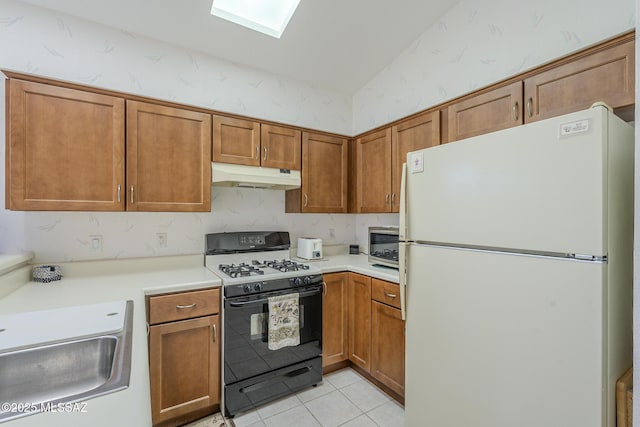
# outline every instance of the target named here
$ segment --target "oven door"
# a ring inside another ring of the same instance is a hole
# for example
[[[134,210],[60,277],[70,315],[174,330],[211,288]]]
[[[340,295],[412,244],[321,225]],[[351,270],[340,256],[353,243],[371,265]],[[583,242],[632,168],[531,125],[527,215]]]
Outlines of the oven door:
[[[320,356],[322,352],[322,284],[295,289],[299,292],[300,344],[275,350],[268,350],[268,297],[289,294],[293,290],[287,290],[242,297],[226,298],[224,306],[224,383],[227,385]]]

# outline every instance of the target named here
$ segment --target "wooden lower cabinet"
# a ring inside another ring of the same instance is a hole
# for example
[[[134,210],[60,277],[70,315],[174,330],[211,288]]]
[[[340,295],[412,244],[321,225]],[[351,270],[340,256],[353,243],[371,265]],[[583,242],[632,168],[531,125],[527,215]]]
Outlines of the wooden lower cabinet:
[[[210,290],[187,292],[150,297],[149,302],[150,319],[167,323],[152,324],[149,329],[149,364],[152,418],[153,426],[175,426],[184,424],[217,411],[220,401],[220,372],[221,324],[219,310],[220,292],[218,288]],[[179,321],[184,312],[191,313],[195,316],[201,315],[204,309],[207,315]],[[168,310],[169,306],[176,308],[178,312]],[[208,299],[208,304],[201,301],[204,297]]]
[[[370,361],[371,349],[371,278],[360,274],[353,273],[349,273],[348,310],[349,332],[348,339],[349,361],[370,373],[371,359]]]
[[[401,310],[376,301],[371,301],[371,310],[372,323],[371,332],[371,375],[402,396],[404,396],[405,372],[405,324],[401,317]]]
[[[347,321],[348,305],[348,291],[349,277],[348,273],[333,273],[323,275],[326,289],[323,299],[323,353],[322,366],[325,367],[336,363],[343,362],[349,359],[348,344],[348,325]]]

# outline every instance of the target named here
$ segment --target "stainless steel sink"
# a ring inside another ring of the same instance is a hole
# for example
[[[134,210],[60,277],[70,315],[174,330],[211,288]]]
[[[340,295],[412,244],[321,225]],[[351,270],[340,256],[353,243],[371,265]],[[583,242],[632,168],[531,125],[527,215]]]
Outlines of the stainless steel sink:
[[[130,382],[133,301],[127,301],[123,329],[114,334],[85,337],[0,353],[0,422],[42,411],[60,404],[75,403],[127,388]],[[40,403],[29,407],[27,411],[20,410],[22,403]]]

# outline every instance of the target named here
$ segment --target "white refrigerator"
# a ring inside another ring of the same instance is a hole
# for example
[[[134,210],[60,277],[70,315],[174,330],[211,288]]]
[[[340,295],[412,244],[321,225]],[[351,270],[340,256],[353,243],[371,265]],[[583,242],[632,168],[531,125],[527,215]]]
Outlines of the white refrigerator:
[[[406,379],[405,415],[407,427],[615,427],[615,382],[632,364],[633,139],[633,128],[603,107],[598,107],[481,136],[409,153],[404,171],[400,220],[400,267],[402,303],[406,314]]]

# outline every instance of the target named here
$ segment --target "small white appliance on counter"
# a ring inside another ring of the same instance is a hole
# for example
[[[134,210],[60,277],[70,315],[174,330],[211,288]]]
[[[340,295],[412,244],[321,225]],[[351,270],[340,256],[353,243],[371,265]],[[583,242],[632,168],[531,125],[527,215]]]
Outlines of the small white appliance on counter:
[[[632,364],[633,163],[634,129],[601,105],[590,109],[481,136],[409,153],[403,173],[400,213],[400,282],[406,289],[406,373],[405,426],[534,427],[545,426],[616,427],[615,382]]]
[[[322,244],[322,240],[318,238],[298,238],[297,257],[308,260],[315,259],[321,259],[323,256]]]

